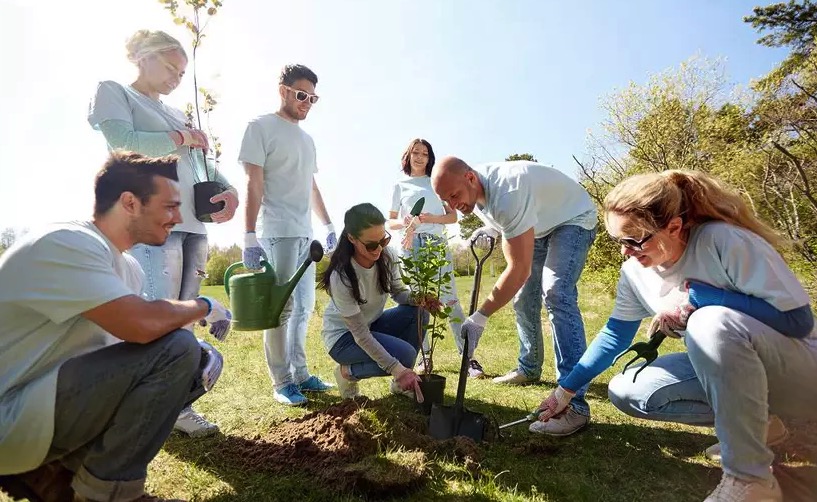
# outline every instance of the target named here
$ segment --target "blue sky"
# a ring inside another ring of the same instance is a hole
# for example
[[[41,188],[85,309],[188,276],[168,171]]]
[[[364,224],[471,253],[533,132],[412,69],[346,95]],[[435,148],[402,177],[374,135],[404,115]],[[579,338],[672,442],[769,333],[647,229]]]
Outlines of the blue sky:
[[[588,129],[598,130],[603,116],[598,104],[601,97],[695,56],[724,57],[730,82],[742,85],[766,73],[787,54],[756,45],[757,34],[743,20],[757,1],[697,1],[559,2],[539,0],[224,0],[224,6],[212,22],[201,50],[200,81],[220,96],[212,126],[224,143],[223,172],[243,192],[244,175],[235,158],[247,119],[277,109],[276,78],[285,62],[304,62],[318,73],[321,99],[302,126],[315,137],[320,172],[318,177],[331,217],[340,230],[345,209],[366,200],[388,211],[391,187],[399,175],[399,158],[409,140],[417,136],[430,140],[438,156],[453,153],[472,163],[500,160],[513,152],[532,152],[540,161],[574,173],[573,153],[581,158]],[[0,0],[0,108],[0,202],[0,227],[32,227],[52,221],[88,218],[92,209],[92,178],[105,156],[104,140],[86,122],[87,105],[99,80],[132,81],[136,71],[124,57],[124,40],[138,28],[164,29],[188,44],[189,40],[156,0],[85,0],[81,2]],[[223,245],[241,241],[243,231],[242,208],[233,222],[209,226],[212,242]],[[191,72],[166,102],[181,106],[193,97]]]

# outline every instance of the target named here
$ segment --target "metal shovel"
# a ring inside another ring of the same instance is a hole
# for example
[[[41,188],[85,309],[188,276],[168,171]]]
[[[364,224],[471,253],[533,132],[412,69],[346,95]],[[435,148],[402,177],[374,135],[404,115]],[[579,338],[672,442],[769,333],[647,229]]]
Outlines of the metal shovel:
[[[466,436],[478,442],[482,441],[490,421],[483,414],[470,411],[464,408],[464,400],[469,359],[467,333],[463,345],[464,349],[462,357],[455,403],[453,407],[435,404],[432,405],[429,426],[429,434],[436,439],[446,439],[456,436]],[[495,243],[493,238],[489,237],[489,250],[482,258],[478,257],[475,251],[475,243],[471,242],[471,251],[476,260],[476,266],[474,278],[474,287],[471,297],[469,315],[476,311],[483,264],[493,250]]]

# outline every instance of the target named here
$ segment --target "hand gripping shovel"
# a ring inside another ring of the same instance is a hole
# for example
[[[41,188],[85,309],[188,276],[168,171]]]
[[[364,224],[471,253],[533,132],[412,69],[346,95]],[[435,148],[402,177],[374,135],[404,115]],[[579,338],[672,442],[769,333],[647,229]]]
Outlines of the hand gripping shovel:
[[[483,414],[470,411],[464,408],[464,400],[469,359],[468,350],[468,340],[466,335],[459,376],[456,400],[453,407],[434,404],[432,406],[429,425],[429,434],[436,439],[446,439],[456,436],[466,436],[478,442],[482,440],[489,421]],[[474,287],[471,297],[469,315],[476,311],[483,264],[493,251],[495,240],[489,237],[489,250],[482,258],[478,257],[475,251],[475,243],[471,242],[471,251],[477,261],[474,278]]]

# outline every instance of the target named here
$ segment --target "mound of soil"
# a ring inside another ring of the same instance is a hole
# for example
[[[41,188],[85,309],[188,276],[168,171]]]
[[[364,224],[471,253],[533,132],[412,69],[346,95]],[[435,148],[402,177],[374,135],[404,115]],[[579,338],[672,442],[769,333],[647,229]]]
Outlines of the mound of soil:
[[[383,409],[379,403],[362,398],[354,400],[345,400],[329,407],[276,425],[265,435],[252,440],[234,437],[222,445],[220,454],[229,458],[231,464],[247,470],[262,470],[275,473],[294,472],[306,473],[337,490],[360,492],[370,496],[395,495],[402,494],[422,486],[428,479],[429,456],[443,456],[460,460],[472,472],[478,471],[481,454],[477,445],[470,438],[458,437],[443,441],[436,441],[426,435],[425,417],[409,413],[395,414],[393,409]]]

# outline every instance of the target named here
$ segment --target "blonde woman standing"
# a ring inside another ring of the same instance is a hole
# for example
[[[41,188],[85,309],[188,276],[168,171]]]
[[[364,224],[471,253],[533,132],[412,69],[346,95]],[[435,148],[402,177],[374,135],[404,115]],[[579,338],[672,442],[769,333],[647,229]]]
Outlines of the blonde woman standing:
[[[129,252],[140,263],[146,275],[144,295],[151,300],[160,298],[186,300],[197,298],[207,259],[207,232],[203,223],[196,218],[193,197],[193,184],[213,178],[212,170],[208,175],[204,152],[209,146],[206,134],[189,126],[183,112],[162,102],[161,97],[175,91],[184,75],[188,62],[187,56],[179,41],[162,31],[138,30],[126,43],[127,57],[138,69],[138,77],[129,85],[108,81],[100,82],[89,108],[88,121],[93,128],[102,132],[110,149],[131,150],[148,156],[177,155],[182,222],[174,226],[165,244],[161,246],[136,245]],[[182,410],[175,428],[194,437],[215,434],[219,429],[189,408]],[[224,202],[223,210],[212,215],[213,222],[222,223],[232,218],[238,205],[237,191],[218,173],[214,178],[229,189],[211,199],[213,203]]]

